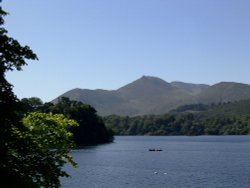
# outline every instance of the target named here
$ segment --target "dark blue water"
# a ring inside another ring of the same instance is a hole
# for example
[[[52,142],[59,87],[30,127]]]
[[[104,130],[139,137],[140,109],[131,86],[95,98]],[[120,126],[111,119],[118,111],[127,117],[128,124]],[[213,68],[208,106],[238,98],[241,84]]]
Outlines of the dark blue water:
[[[78,168],[66,167],[67,172],[71,175],[71,178],[62,179],[62,183],[63,187],[67,187],[78,188],[82,187],[87,188],[117,188],[121,187],[148,188],[176,187],[191,188],[218,188],[223,187],[230,188],[250,188],[250,136],[199,136],[195,137],[175,136],[162,137],[136,136],[129,136],[127,137],[116,137],[115,142],[110,144],[73,151],[74,160],[78,163]],[[147,151],[151,148],[160,148],[164,151]]]

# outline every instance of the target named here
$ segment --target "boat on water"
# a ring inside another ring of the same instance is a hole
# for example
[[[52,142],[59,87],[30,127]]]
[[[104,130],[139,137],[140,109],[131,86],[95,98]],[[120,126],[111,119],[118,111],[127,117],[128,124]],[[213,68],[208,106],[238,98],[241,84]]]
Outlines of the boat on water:
[[[162,149],[158,148],[159,149],[154,148],[150,148],[152,149],[149,149],[149,151],[164,151]]]

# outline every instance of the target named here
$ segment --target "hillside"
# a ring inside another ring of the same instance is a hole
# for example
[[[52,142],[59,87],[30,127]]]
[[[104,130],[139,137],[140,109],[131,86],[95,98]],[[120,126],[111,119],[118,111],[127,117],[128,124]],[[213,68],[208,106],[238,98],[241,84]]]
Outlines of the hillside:
[[[209,105],[197,104],[181,106],[177,109],[173,110],[169,113],[161,115],[148,115],[132,117],[124,117],[112,115],[113,116],[107,116],[103,118],[107,126],[113,129],[116,135],[243,135],[250,134],[250,99],[237,102],[222,103],[215,105]]]
[[[176,81],[175,82],[171,82],[171,86],[172,85],[184,90],[185,91],[193,95],[197,95],[203,92],[211,86],[204,84],[197,84],[187,83]]]
[[[173,82],[169,83],[159,78],[147,76],[143,76],[143,77],[116,90],[103,90],[73,89],[59,96],[60,97],[64,96],[74,100],[80,101],[84,103],[89,104],[95,108],[99,114],[104,116],[113,114],[123,116],[132,116],[152,114],[163,114],[173,109],[175,109],[179,106],[190,104],[197,104],[201,103],[205,104],[226,102],[237,101],[246,99],[250,99],[250,85],[231,82],[222,82],[211,86],[204,84],[195,84],[180,82]],[[57,102],[58,97],[53,102]]]
[[[230,117],[237,116],[245,116],[250,115],[250,99],[246,99],[248,100],[243,100],[234,102],[220,103],[207,105],[205,104],[192,104],[180,106],[177,108],[169,112],[169,114],[170,114],[177,115],[175,114],[181,115],[185,114],[192,113],[199,116],[213,117],[218,116]]]
[[[213,85],[209,87],[197,96],[197,100],[201,103],[209,104],[212,103],[219,103],[236,101],[248,99],[250,98],[250,86],[246,84],[231,82],[220,82],[220,83]]]
[[[161,79],[153,77],[143,76],[143,77],[117,90],[120,96],[127,100],[128,104],[129,104],[138,110],[138,113],[133,115],[154,114],[160,114],[164,111],[168,111],[177,106],[189,103],[195,102],[193,96],[182,90],[168,83]]]

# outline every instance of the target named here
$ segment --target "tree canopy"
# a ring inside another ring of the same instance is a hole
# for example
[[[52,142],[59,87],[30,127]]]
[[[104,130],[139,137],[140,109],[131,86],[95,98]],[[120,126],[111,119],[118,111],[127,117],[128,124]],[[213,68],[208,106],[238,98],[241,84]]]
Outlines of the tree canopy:
[[[25,98],[21,100],[27,111],[33,112],[37,111],[40,112],[58,114],[63,114],[67,117],[76,121],[80,125],[77,127],[73,127],[69,129],[73,134],[73,139],[77,146],[95,145],[109,142],[113,141],[113,132],[110,128],[106,127],[101,117],[97,115],[96,110],[91,106],[78,101],[73,101],[68,98],[64,97],[59,98],[55,104],[51,103],[42,103],[40,99],[34,97],[32,98]]]
[[[38,113],[33,113],[24,117],[25,112],[21,102],[18,99],[12,90],[12,85],[6,80],[6,72],[15,70],[20,71],[25,64],[27,60],[38,60],[36,54],[27,46],[23,46],[16,40],[8,36],[7,30],[3,27],[4,23],[4,18],[7,14],[0,6],[0,112],[0,175],[0,187],[55,187],[60,187],[59,176],[67,176],[66,172],[63,171],[62,167],[67,161],[74,165],[75,164],[69,154],[69,149],[72,145],[70,138],[71,134],[68,130],[68,127],[78,125],[75,121],[69,120],[61,115],[44,114]],[[32,104],[37,108],[37,103]]]
[[[75,147],[71,139],[72,135],[67,129],[71,126],[79,126],[74,120],[69,120],[64,116],[60,114],[49,114],[33,112],[25,116],[22,121],[27,131],[15,131],[20,137],[28,146],[24,148],[25,157],[20,157],[22,160],[18,167],[18,171],[25,175],[26,179],[30,179],[31,183],[35,182],[35,185],[39,187],[59,187],[60,185],[59,177],[68,176],[66,172],[62,170],[63,165],[68,162],[74,166],[76,166],[71,157],[69,148]]]
[[[250,100],[239,101],[239,102],[219,104],[207,105],[196,104],[192,105],[188,105],[182,106],[171,112],[167,114],[161,115],[152,115],[132,117],[122,117],[113,115],[109,116],[103,118],[106,125],[111,127],[114,131],[116,135],[243,135],[250,134]]]

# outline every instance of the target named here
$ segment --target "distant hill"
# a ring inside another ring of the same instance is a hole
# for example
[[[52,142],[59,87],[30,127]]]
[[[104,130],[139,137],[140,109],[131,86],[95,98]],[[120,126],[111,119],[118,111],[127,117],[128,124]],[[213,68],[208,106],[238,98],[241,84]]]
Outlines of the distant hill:
[[[103,117],[104,121],[107,126],[112,128],[116,135],[250,135],[250,99],[236,102],[219,103],[215,105],[193,104],[181,106],[177,108],[166,114],[160,115],[148,115],[132,117],[125,117],[113,115]]]
[[[181,89],[182,89],[187,92],[193,95],[197,95],[203,92],[211,86],[204,84],[197,84],[187,83],[176,81],[175,82],[171,82],[171,84]]]
[[[207,104],[212,103],[217,103],[230,102],[248,99],[250,98],[250,85],[240,83],[230,82],[220,82],[220,83],[213,85],[209,87],[198,95],[197,98],[197,100],[201,103]]]
[[[204,84],[195,84],[180,82],[173,82],[169,83],[159,78],[147,76],[143,76],[143,77],[116,90],[103,90],[73,89],[59,96],[60,97],[64,96],[74,100],[89,104],[95,108],[100,115],[109,115],[114,114],[124,116],[132,116],[152,114],[163,114],[182,105],[203,103],[206,104],[224,102],[237,101],[245,99],[250,99],[250,85],[231,82],[222,82],[211,86]],[[52,102],[57,102],[57,98]]]
[[[249,116],[250,114],[250,99],[246,99],[248,100],[244,100],[233,102],[228,102],[213,104],[208,105],[204,104],[192,104],[180,106],[177,108],[169,112],[169,114],[173,115],[177,114],[180,115],[192,113],[201,116],[205,116],[209,118],[221,116],[228,117],[232,117],[236,116],[238,117],[245,116]]]

